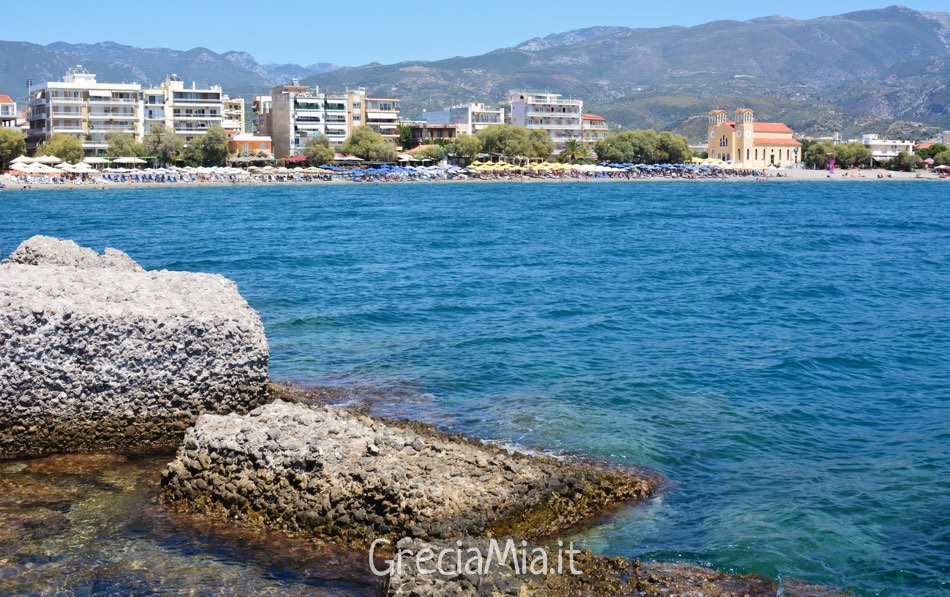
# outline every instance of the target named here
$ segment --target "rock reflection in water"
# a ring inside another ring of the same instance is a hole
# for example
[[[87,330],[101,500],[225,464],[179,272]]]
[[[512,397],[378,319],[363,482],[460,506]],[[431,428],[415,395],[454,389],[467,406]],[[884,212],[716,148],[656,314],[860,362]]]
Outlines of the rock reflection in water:
[[[155,503],[161,471],[172,455],[132,458],[111,454],[57,456],[33,460],[0,462],[0,594],[87,593],[181,593],[364,595],[377,592],[377,580],[368,573],[364,553],[324,547],[279,533],[231,526],[169,511]]]

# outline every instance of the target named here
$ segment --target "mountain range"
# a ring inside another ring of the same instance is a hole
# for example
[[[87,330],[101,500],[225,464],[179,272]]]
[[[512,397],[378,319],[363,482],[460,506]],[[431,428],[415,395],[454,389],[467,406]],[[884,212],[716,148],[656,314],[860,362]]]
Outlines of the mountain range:
[[[244,51],[218,54],[202,47],[190,50],[142,49],[110,43],[38,45],[20,42],[0,42],[0,91],[23,97],[25,79],[58,80],[69,66],[82,64],[101,79],[156,83],[174,71],[184,80],[220,84],[231,95],[257,94],[294,77],[329,90],[363,86],[376,93],[400,95],[404,117],[463,101],[498,102],[509,89],[523,88],[553,91],[585,100],[585,111],[602,114],[614,127],[670,129],[686,134],[695,141],[704,138],[706,112],[710,109],[754,108],[758,120],[786,121],[794,130],[816,134],[874,132],[922,137],[935,130],[950,128],[950,13],[917,11],[900,6],[886,8],[806,20],[777,16],[746,20],[720,20],[692,27],[632,28],[611,26],[581,29],[530,40],[478,56],[338,68],[322,62],[310,65],[262,65]]]

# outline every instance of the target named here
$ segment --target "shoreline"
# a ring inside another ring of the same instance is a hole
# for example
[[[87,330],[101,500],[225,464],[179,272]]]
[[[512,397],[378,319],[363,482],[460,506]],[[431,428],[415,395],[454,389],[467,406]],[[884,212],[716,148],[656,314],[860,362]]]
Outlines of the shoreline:
[[[248,187],[256,188],[267,187],[359,185],[363,186],[450,184],[508,184],[635,183],[700,183],[704,182],[737,183],[842,182],[898,182],[917,181],[922,182],[948,180],[933,173],[911,172],[888,172],[881,178],[869,171],[839,171],[832,175],[822,170],[790,170],[781,176],[739,176],[683,178],[661,176],[636,178],[591,178],[579,177],[545,178],[532,177],[444,179],[438,180],[369,180],[357,182],[341,178],[326,180],[295,181],[191,181],[158,183],[154,182],[131,182],[127,183],[99,182],[77,184],[69,183],[28,183],[0,180],[5,186],[0,192],[7,191],[76,190],[109,190]]]

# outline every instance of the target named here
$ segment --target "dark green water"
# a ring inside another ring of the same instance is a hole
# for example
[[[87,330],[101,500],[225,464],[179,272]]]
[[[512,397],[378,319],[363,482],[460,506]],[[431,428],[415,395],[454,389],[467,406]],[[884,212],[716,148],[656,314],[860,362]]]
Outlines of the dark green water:
[[[671,491],[575,537],[596,551],[648,559],[691,561],[737,572],[795,577],[870,594],[946,594],[950,567],[950,207],[950,185],[942,182],[837,183],[539,184],[347,186],[44,192],[1,194],[0,253],[37,233],[73,238],[85,246],[122,248],[147,267],[217,272],[234,279],[264,320],[272,350],[272,376],[325,385],[373,387],[388,394],[376,407],[478,436],[541,449],[568,451],[657,469],[671,481]],[[208,589],[238,578],[252,590],[285,575],[293,587],[311,582],[294,561],[262,565],[239,544],[224,557],[189,538],[182,565],[160,581]],[[49,556],[78,571],[87,557],[120,564],[138,558],[151,575],[164,576],[151,560],[167,526],[102,531],[94,546],[73,553],[52,542]],[[121,591],[132,585],[108,576],[100,586]],[[2,582],[32,578],[20,570]]]

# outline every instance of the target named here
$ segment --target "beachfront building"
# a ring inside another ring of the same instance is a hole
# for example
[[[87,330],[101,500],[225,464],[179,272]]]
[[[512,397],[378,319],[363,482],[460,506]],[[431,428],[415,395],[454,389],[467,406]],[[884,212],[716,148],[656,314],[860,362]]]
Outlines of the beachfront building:
[[[793,132],[785,123],[765,122],[755,122],[753,111],[748,109],[738,109],[735,113],[735,120],[729,120],[727,111],[721,110],[713,110],[708,113],[708,141],[707,149],[709,157],[754,167],[794,167],[801,162],[801,143],[793,138]]]
[[[272,139],[268,136],[255,135],[251,133],[237,133],[229,136],[228,144],[229,154],[239,156],[259,156],[264,155],[268,156],[272,155]]]
[[[388,140],[396,142],[398,136],[397,127],[399,123],[400,99],[394,96],[386,97],[375,97],[365,96],[365,90],[360,90],[363,92],[361,116],[363,124],[368,126]]]
[[[17,114],[16,102],[8,95],[0,95],[0,127],[5,128],[17,128],[18,112]]]
[[[405,149],[413,149],[423,145],[428,145],[438,141],[450,142],[454,140],[459,133],[457,124],[448,124],[430,123],[426,121],[403,121],[402,124],[409,126],[410,133],[408,145]]]
[[[457,134],[464,134],[473,135],[489,126],[503,124],[505,123],[504,108],[491,108],[482,103],[475,102],[448,107],[441,110],[424,113],[423,118],[429,125],[454,125],[456,130]]]
[[[587,150],[592,153],[596,144],[600,141],[606,139],[608,135],[608,127],[606,119],[600,116],[592,114],[583,114],[582,119],[582,143]]]
[[[535,130],[544,130],[549,134],[554,142],[556,152],[563,150],[566,142],[570,139],[583,140],[583,100],[562,98],[560,94],[546,92],[512,91],[507,94],[507,100],[503,107],[507,113],[506,119],[512,124]]]
[[[223,98],[223,115],[222,126],[228,134],[242,133],[246,132],[245,123],[245,102],[244,98],[231,98],[226,95]]]
[[[173,73],[159,87],[144,90],[142,94],[144,105],[144,132],[159,125],[176,132],[186,144],[205,134],[213,126],[222,126],[224,110],[224,95],[220,86],[200,88],[193,82],[191,88],[186,88],[182,80]]]
[[[269,125],[269,117],[272,105],[272,96],[257,95],[253,97],[252,104],[252,112],[253,116],[252,127],[252,131],[254,134],[270,136]]]
[[[54,134],[63,134],[75,137],[82,142],[85,152],[89,154],[103,152],[107,149],[106,135],[110,133],[129,133],[141,140],[143,134],[142,115],[141,84],[133,83],[101,83],[96,80],[96,75],[78,66],[70,69],[61,81],[43,83],[30,89],[27,143],[27,148],[30,153]]]
[[[881,139],[877,134],[864,134],[859,142],[869,149],[872,154],[872,160],[879,163],[890,160],[896,157],[902,152],[913,153],[915,144],[911,141]]]
[[[263,114],[266,123],[259,130],[268,132],[273,141],[274,157],[283,158],[303,153],[310,137],[326,134],[331,144],[342,144],[356,126],[364,121],[365,89],[351,90],[343,94],[328,94],[320,92],[318,87],[311,88],[294,83],[273,88],[270,98],[270,109]]]
[[[942,144],[949,146],[950,146],[950,131],[944,131],[942,134],[941,141],[942,139]]]

